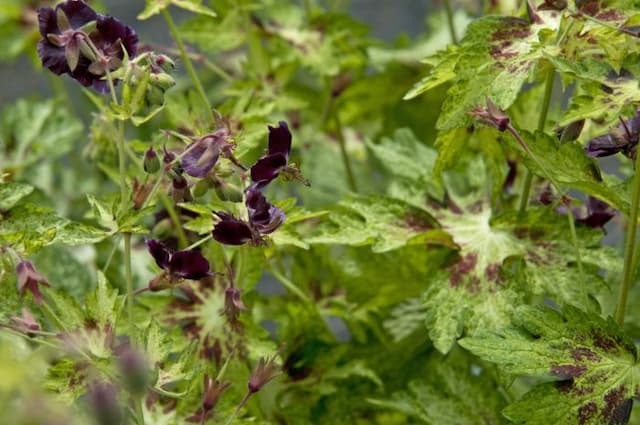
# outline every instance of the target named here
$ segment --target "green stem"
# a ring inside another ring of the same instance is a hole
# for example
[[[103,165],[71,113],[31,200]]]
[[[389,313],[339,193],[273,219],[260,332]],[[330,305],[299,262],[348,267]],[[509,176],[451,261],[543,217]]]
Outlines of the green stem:
[[[185,250],[191,250],[212,239],[212,234],[210,233],[209,235],[199,240],[185,248]]]
[[[346,142],[338,111],[334,111],[334,119],[336,126],[337,137],[339,142],[340,149],[343,162],[347,176],[349,186],[352,191],[356,193],[358,192],[356,182],[346,147]]]
[[[43,300],[41,304],[41,307],[46,315],[55,323],[56,327],[62,331],[67,331],[67,328],[51,308],[45,300]]]
[[[636,242],[636,238],[639,206],[640,200],[640,176],[638,172],[640,168],[640,155],[637,155],[635,163],[635,171],[633,185],[631,208],[628,220],[628,226],[625,244],[625,252],[622,284],[618,301],[618,306],[615,315],[615,319],[620,326],[624,325],[625,314],[628,295],[629,290],[633,281],[632,277],[633,273],[633,261]]]
[[[125,271],[125,277],[127,296],[127,307],[130,335],[131,340],[133,341],[135,337],[134,306],[134,295],[131,266],[131,233],[124,233],[124,249]]]
[[[248,391],[244,397],[230,416],[225,423],[225,425],[231,425],[237,416],[239,412],[242,408],[246,404],[253,393]]]
[[[174,207],[173,203],[166,194],[160,192],[159,196],[162,202],[168,213],[177,233],[178,238],[181,248],[185,248],[189,245],[188,240],[184,231],[179,217]]]
[[[447,18],[448,27],[450,34],[452,43],[454,44],[458,44],[458,42],[455,31],[455,27],[453,17],[453,13],[451,5],[450,0],[444,0],[444,5]]]
[[[143,398],[141,397],[136,397],[134,400],[135,411],[136,421],[139,425],[145,425],[144,415],[142,407]]]
[[[303,292],[292,282],[281,273],[274,268],[276,267],[271,266],[270,269],[271,274],[288,290],[305,302],[311,302],[311,299]]]
[[[201,99],[215,122],[215,115],[201,83],[196,73],[190,58],[185,48],[181,38],[169,11],[166,8],[162,10],[162,14],[169,28],[171,34],[177,45],[181,58],[190,77]]]
[[[576,230],[575,225],[575,217],[571,208],[567,205],[567,217],[569,224],[570,231],[572,240],[572,244],[574,245],[576,253],[576,260],[578,268],[579,275],[581,283],[584,283],[584,274],[582,262],[581,254],[578,243],[578,239]]]
[[[544,131],[546,121],[550,105],[551,96],[553,91],[553,87],[555,78],[555,72],[554,68],[550,68],[547,72],[544,89],[544,93],[537,128],[540,131]],[[525,212],[528,206],[531,190],[533,179],[533,173],[527,169],[526,171],[524,183],[519,204],[519,211],[521,214]]]

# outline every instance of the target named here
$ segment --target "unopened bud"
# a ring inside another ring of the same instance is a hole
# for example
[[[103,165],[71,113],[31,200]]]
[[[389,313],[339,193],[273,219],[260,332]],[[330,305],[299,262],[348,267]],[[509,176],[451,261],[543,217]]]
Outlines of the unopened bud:
[[[155,64],[161,68],[166,72],[168,72],[174,69],[175,65],[174,61],[169,57],[165,55],[161,54],[155,56]]]
[[[117,387],[112,384],[104,382],[96,382],[91,387],[89,391],[89,398],[94,415],[93,415],[99,425],[108,425],[121,424],[123,419],[123,413],[118,400]]]
[[[212,185],[210,180],[206,178],[204,178],[197,182],[193,188],[192,191],[193,196],[197,198],[204,196],[208,191],[211,187]]]
[[[160,165],[161,167],[160,161],[154,149],[151,146],[146,152],[144,157],[143,164],[144,171],[149,174],[153,174],[160,170]]]
[[[159,73],[155,74],[153,72],[150,76],[150,80],[152,84],[164,90],[168,89],[174,86],[175,82],[174,78],[170,75],[166,73]]]
[[[138,351],[129,346],[126,346],[118,358],[118,364],[125,384],[130,393],[137,395],[143,394],[150,383],[150,379],[151,377],[147,359]]]
[[[146,90],[145,99],[147,106],[151,107],[155,107],[160,106],[164,104],[164,91],[160,88],[154,85],[149,85],[148,89]]]

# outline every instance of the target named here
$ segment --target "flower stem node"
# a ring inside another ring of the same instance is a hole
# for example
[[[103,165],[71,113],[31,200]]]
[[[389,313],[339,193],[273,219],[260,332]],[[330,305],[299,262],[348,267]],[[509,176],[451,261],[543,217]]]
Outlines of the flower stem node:
[[[476,107],[470,114],[477,117],[482,123],[495,127],[501,132],[504,132],[508,127],[510,123],[509,117],[503,112],[488,98],[486,100],[486,108]]]

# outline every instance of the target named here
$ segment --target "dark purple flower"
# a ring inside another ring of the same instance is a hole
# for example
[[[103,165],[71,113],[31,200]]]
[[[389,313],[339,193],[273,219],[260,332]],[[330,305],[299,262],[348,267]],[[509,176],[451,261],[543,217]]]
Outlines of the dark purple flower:
[[[135,57],[137,49],[137,36],[134,30],[112,17],[97,13],[81,0],[67,0],[54,7],[43,7],[38,9],[39,30],[43,38],[38,44],[38,53],[44,66],[57,75],[68,74],[86,87],[91,86],[98,91],[103,93],[108,91],[108,82],[103,79],[108,71],[113,71],[121,65],[125,49],[129,57]]]
[[[258,188],[259,183],[247,188],[245,204],[248,212],[249,221],[246,222],[236,218],[229,214],[224,212],[215,212],[222,219],[215,226],[212,232],[213,238],[221,243],[231,245],[241,245],[247,242],[251,241],[255,244],[259,244],[263,242],[262,236],[274,232],[286,219],[284,212],[279,208],[269,203]]]
[[[607,203],[589,195],[586,205],[587,214],[576,214],[576,221],[593,228],[601,228],[616,215],[616,211]]]
[[[21,296],[23,296],[27,291],[31,292],[37,304],[41,304],[43,299],[38,285],[50,286],[46,279],[36,270],[32,262],[27,260],[21,260],[16,267],[16,272],[18,279],[18,289]]]
[[[613,129],[607,134],[591,139],[586,145],[585,149],[590,157],[603,157],[613,155],[621,151],[626,157],[634,158],[636,148],[640,137],[640,109],[636,116],[626,121],[620,119],[620,124]]]
[[[292,136],[286,122],[280,121],[278,127],[268,126],[269,132],[267,155],[260,158],[251,168],[251,177],[254,182],[264,186],[277,177],[282,170],[287,166],[290,151],[292,142]]]
[[[146,241],[147,246],[150,253],[156,262],[157,265],[166,271],[171,279],[183,279],[198,280],[206,276],[210,275],[210,268],[209,263],[199,251],[193,250],[183,250],[172,253],[166,248],[162,242],[150,239]]]
[[[286,217],[282,210],[268,202],[260,190],[255,187],[249,187],[246,192],[246,199],[245,203],[248,211],[250,224],[254,228],[261,234],[269,234],[275,231],[285,221]]]
[[[234,217],[230,214],[223,212],[218,212],[214,213],[221,219],[213,228],[212,235],[215,240],[226,245],[242,245],[250,241],[254,240],[253,232],[247,223]]]
[[[230,149],[232,145],[227,142],[228,132],[226,129],[222,128],[213,133],[202,137],[189,145],[186,149],[187,152],[182,159],[181,163],[183,168],[186,173],[193,177],[205,177],[215,165],[221,153],[226,149]]]

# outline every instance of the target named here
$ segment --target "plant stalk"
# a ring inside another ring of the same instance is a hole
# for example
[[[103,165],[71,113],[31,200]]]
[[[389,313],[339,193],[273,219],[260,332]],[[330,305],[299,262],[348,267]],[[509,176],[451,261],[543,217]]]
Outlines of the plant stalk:
[[[181,38],[170,13],[167,8],[163,8],[162,13],[172,36],[179,50],[181,58],[190,77],[203,103],[211,115],[214,122],[215,120],[215,116],[211,105],[208,99],[201,83],[196,73],[192,63],[190,57],[185,48]]]
[[[634,254],[636,247],[636,238],[639,206],[640,200],[640,176],[638,172],[640,165],[640,155],[636,155],[633,186],[632,199],[628,222],[627,237],[625,243],[625,252],[623,272],[623,278],[618,301],[618,305],[615,314],[615,320],[622,327],[624,323],[627,302],[629,290],[633,281],[633,264]]]
[[[130,332],[130,337],[132,341],[134,340],[135,328],[133,311],[134,293],[133,288],[131,260],[131,233],[123,233],[124,245],[125,274],[125,278],[127,295],[127,309]]]
[[[172,200],[165,194],[160,191],[159,196],[162,202],[168,213],[177,233],[178,238],[181,249],[183,249],[189,245],[188,240],[184,231],[179,217],[174,207]]]
[[[346,148],[346,142],[341,122],[337,111],[334,111],[334,118],[336,126],[337,137],[339,142],[341,154],[347,177],[348,183],[350,188],[354,193],[358,193],[356,182],[349,157]]]
[[[555,78],[555,70],[551,67],[547,73],[545,83],[544,96],[542,102],[540,114],[539,116],[537,129],[540,131],[544,131],[546,121],[550,105],[551,96],[553,91],[553,87]],[[528,169],[527,169],[519,203],[519,213],[524,213],[528,206],[533,180],[533,173]]]
[[[458,40],[456,35],[455,28],[453,13],[451,4],[450,0],[444,0],[444,4],[447,20],[448,27],[450,34],[451,40],[453,44],[458,44]]]

